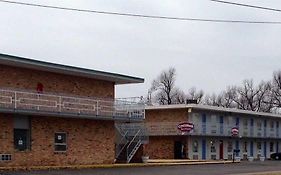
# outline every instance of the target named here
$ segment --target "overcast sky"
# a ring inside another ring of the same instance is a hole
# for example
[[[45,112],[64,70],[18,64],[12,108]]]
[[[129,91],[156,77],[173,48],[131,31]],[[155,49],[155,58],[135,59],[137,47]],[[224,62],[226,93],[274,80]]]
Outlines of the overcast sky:
[[[185,91],[192,87],[203,90],[208,93],[218,92],[224,89],[229,85],[240,84],[245,78],[252,78],[257,82],[271,78],[273,71],[281,69],[281,25],[241,24],[225,24],[152,19],[125,17],[86,13],[31,7],[19,5],[7,4],[0,2],[0,53],[22,56],[40,60],[124,74],[146,78],[144,84],[118,86],[116,92],[117,97],[141,96],[146,94],[151,82],[164,68],[175,67],[177,71],[177,85]],[[83,0],[76,1],[72,0],[65,1],[51,0],[24,1],[20,1],[75,8],[152,15],[158,15],[178,17],[227,19],[240,20],[281,21],[281,13],[247,8],[215,3],[208,0]],[[277,8],[281,9],[281,0],[235,0],[238,2]]]

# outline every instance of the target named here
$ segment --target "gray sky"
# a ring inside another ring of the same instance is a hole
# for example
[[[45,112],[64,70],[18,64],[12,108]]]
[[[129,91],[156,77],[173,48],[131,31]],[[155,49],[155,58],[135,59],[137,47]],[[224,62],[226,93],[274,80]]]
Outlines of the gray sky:
[[[235,24],[226,24],[150,19],[114,16],[48,9],[0,3],[0,52],[15,55],[53,62],[142,77],[146,79],[145,84],[118,86],[116,92],[117,97],[140,96],[146,94],[152,80],[163,70],[172,66],[177,69],[177,85],[185,91],[192,87],[203,90],[208,93],[218,92],[224,89],[229,85],[240,84],[245,78],[252,78],[257,82],[271,78],[273,71],[280,69],[281,61],[281,25]],[[276,21],[281,21],[281,13],[270,11],[266,11],[215,3],[207,0],[92,0],[66,1],[48,0],[33,1],[20,1],[75,8],[153,15],[198,18],[211,18],[245,20]],[[238,2],[277,8],[281,9],[281,0],[235,0]]]

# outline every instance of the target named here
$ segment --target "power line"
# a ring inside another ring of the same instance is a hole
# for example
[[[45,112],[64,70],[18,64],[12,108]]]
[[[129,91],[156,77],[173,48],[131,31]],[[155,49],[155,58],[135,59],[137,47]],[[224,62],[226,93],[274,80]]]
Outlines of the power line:
[[[211,1],[220,3],[229,4],[233,5],[246,7],[260,9],[264,10],[268,10],[277,12],[281,12],[281,9],[278,9],[266,7],[258,6],[247,4],[245,4],[233,2],[218,0],[209,0]]]
[[[45,8],[56,9],[62,10],[73,11],[83,12],[100,14],[111,15],[123,16],[134,17],[144,18],[161,19],[171,20],[190,21],[208,22],[223,23],[235,23],[254,24],[276,24],[280,25],[281,23],[281,21],[257,21],[237,20],[233,20],[215,19],[211,19],[195,18],[175,17],[163,16],[145,15],[141,14],[125,13],[114,12],[104,11],[91,10],[83,9],[71,8],[55,6],[46,5],[38,4],[31,3],[19,2],[4,0],[0,0],[0,2],[12,4],[23,5],[28,6]]]

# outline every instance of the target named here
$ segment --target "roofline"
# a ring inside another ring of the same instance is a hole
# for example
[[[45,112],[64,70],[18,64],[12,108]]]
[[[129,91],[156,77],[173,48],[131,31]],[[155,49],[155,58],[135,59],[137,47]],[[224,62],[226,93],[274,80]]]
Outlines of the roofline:
[[[16,56],[0,53],[0,64],[13,66],[15,67],[19,67],[32,69],[50,72],[76,76],[102,80],[114,82],[116,84],[142,83],[144,82],[144,79],[142,78],[125,75],[120,74],[101,71],[84,68],[81,68],[73,66],[65,65],[54,63],[36,60],[24,57]]]
[[[192,108],[190,109],[206,110],[211,111],[226,112],[240,114],[250,115],[261,116],[277,118],[281,118],[281,115],[279,114],[270,113],[262,112],[257,112],[248,110],[244,110],[232,108],[219,107],[215,106],[204,105],[196,104],[177,104],[173,105],[168,105],[150,106],[146,106],[145,110],[156,110],[175,109],[187,109]]]

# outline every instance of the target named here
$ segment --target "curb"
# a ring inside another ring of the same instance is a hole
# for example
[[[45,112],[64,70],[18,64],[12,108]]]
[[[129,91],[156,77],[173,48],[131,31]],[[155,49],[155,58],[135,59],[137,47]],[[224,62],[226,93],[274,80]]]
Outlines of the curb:
[[[146,167],[165,166],[170,166],[189,165],[202,165],[221,164],[227,164],[234,163],[231,161],[214,161],[212,162],[191,162],[171,163],[141,163],[121,164],[108,164],[92,165],[64,166],[37,166],[25,167],[21,166],[15,167],[0,167],[0,172],[7,171],[20,171],[47,170],[54,170],[71,169],[76,170],[83,169],[87,169],[106,168],[121,168]],[[234,162],[237,163],[239,162]]]
[[[252,173],[248,173],[238,174],[232,174],[235,175],[280,175],[281,173],[281,171],[269,171],[267,172]]]

